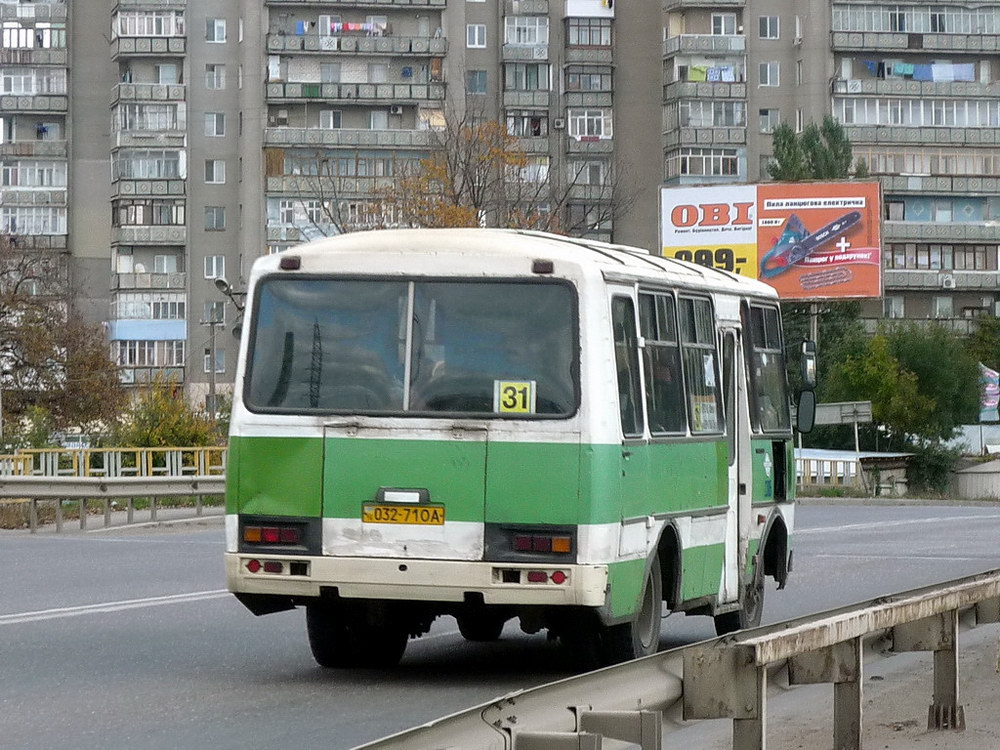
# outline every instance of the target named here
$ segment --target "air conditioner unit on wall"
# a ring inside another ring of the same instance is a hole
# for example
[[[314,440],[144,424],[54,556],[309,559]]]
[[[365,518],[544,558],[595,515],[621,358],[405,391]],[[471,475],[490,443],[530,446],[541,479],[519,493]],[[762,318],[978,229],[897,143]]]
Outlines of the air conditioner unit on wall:
[[[553,129],[560,130],[565,128],[565,118],[554,118],[552,124]]]
[[[954,276],[950,274],[946,274],[941,277],[941,285],[943,289],[955,289],[956,285],[956,281]]]
[[[395,115],[403,115],[403,105],[390,105],[390,114]]]

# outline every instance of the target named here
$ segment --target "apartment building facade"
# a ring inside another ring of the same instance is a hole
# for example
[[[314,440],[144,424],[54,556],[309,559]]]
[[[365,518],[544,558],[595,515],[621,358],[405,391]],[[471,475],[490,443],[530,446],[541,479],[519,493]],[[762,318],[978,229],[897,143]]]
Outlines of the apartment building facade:
[[[967,331],[978,315],[995,314],[998,298],[1000,66],[1000,5],[951,2],[896,4],[818,0],[664,0],[659,4],[606,0],[109,0],[1,2],[2,230],[22,246],[59,255],[76,287],[81,314],[105,322],[125,382],[145,383],[159,375],[181,380],[195,403],[234,379],[236,307],[215,288],[223,277],[238,291],[252,260],[307,239],[381,222],[375,195],[436,146],[436,129],[457,113],[498,120],[529,154],[529,174],[547,178],[567,194],[567,220],[592,236],[656,249],[659,185],[754,182],[765,178],[773,129],[782,121],[799,128],[833,113],[885,188],[885,299],[865,302],[867,317],[938,318]],[[600,210],[616,175],[629,187],[629,212],[611,220]]]

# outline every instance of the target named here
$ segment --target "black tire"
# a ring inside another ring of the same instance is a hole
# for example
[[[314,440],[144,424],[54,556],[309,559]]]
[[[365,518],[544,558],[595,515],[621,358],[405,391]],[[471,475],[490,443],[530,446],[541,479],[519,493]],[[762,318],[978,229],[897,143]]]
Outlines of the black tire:
[[[558,637],[571,662],[573,668],[579,671],[591,671],[605,665],[601,645],[602,627],[595,612],[591,610],[576,610],[569,615],[561,617],[558,626]]]
[[[374,625],[366,623],[364,617],[352,617],[321,605],[309,605],[306,609],[307,634],[312,653],[317,663],[324,668],[388,668],[398,665],[407,645],[408,634],[405,628],[397,624]]]
[[[740,630],[759,627],[761,622],[764,603],[764,585],[763,576],[755,576],[744,590],[740,608],[736,610],[718,615],[714,617],[715,628],[718,635],[723,635]]]
[[[603,628],[601,640],[603,661],[607,664],[614,664],[650,655],[656,652],[659,646],[662,614],[662,587],[661,572],[658,555],[654,555],[644,583],[638,609],[629,622]]]
[[[465,641],[484,642],[495,641],[499,639],[508,618],[503,616],[490,613],[477,613],[473,614],[461,615],[456,616],[459,630]]]

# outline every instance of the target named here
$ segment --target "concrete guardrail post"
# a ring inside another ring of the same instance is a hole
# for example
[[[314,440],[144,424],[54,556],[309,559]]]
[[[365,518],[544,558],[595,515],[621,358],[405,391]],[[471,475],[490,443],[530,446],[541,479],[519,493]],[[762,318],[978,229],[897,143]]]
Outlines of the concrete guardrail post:
[[[684,720],[730,718],[733,722],[733,750],[766,750],[766,709],[767,675],[766,666],[757,666],[754,648],[736,643],[715,642],[705,646],[688,648],[684,654],[684,673],[683,716]]]
[[[964,708],[959,702],[958,663],[958,610],[951,610],[910,622],[897,624],[893,628],[893,650],[898,652],[917,651],[932,651],[934,656],[933,675],[933,701],[928,710],[928,730],[950,729],[964,732],[966,726]]]
[[[863,639],[859,637],[817,650],[794,656],[789,659],[789,685],[833,683],[834,687],[834,750],[860,750],[863,721]]]

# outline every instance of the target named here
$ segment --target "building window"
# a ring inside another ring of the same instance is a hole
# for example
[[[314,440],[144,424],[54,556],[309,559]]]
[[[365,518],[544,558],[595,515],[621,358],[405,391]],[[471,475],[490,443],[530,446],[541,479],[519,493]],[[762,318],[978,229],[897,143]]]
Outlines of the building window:
[[[610,47],[612,42],[612,27],[610,19],[582,18],[567,18],[567,47]]]
[[[113,17],[112,30],[118,37],[144,37],[161,36],[172,37],[185,35],[184,15],[183,11],[164,11],[142,10],[131,11],[121,10]],[[5,48],[6,46],[6,24],[5,26]]]
[[[486,48],[486,24],[467,24],[467,48]]]
[[[114,156],[112,165],[114,179],[175,179],[184,177],[183,171],[180,167],[181,161],[181,152],[172,150],[142,149],[131,149],[118,151]]]
[[[212,255],[204,257],[204,279],[213,279],[225,277],[225,255]]]
[[[532,45],[547,44],[549,40],[549,20],[547,16],[506,16],[505,21],[505,43],[509,45]]]
[[[205,68],[206,72],[206,88],[210,90],[220,90],[225,89],[226,82],[225,65],[221,64],[207,64]]]
[[[226,219],[225,218],[225,207],[221,206],[205,206],[205,229],[208,231],[221,231],[225,230]]]
[[[576,138],[587,138],[608,139],[613,136],[612,113],[610,109],[569,109],[568,114],[568,128],[570,136]]]
[[[204,303],[204,314],[203,321],[210,322],[225,323],[225,313],[226,303],[222,301],[209,301]]]
[[[759,16],[759,38],[766,40],[775,40],[780,38],[780,33],[779,31],[780,25],[778,16]]]
[[[932,300],[932,313],[934,318],[941,319],[954,318],[954,312],[953,298],[949,296],[934,296]]]
[[[802,133],[804,129],[804,113],[802,108],[798,108],[796,110],[796,114],[795,133]]]
[[[518,137],[542,137],[548,135],[548,112],[540,111],[509,110],[506,114],[506,123],[508,135]]]
[[[320,110],[320,129],[338,129],[342,127],[342,111],[338,110]]]
[[[158,274],[171,273],[177,273],[179,268],[178,256],[174,255],[155,255],[153,264],[154,272]]]
[[[566,68],[566,91],[612,91],[612,68],[608,66],[593,66],[571,65]]]
[[[780,85],[780,62],[772,61],[774,62],[764,62],[759,64],[760,86],[765,86],[776,87]]]
[[[205,114],[205,136],[218,137],[225,136],[225,113],[211,112]]]
[[[544,63],[507,63],[505,67],[505,89],[509,91],[550,91],[549,70],[549,65]]]
[[[208,18],[206,21],[206,41],[212,43],[225,43],[226,39],[226,20],[218,18]]]
[[[116,202],[113,206],[113,226],[117,227],[126,226],[179,226],[185,224],[185,207],[183,201],[156,199],[127,199]]]
[[[796,60],[796,85],[801,86],[803,83],[804,77],[803,70],[804,72],[803,62],[802,60]]]
[[[389,128],[388,111],[384,110],[372,110],[370,113],[370,129],[375,130],[386,130]]]
[[[226,181],[226,160],[216,159],[205,160],[205,182],[208,184],[224,184]]]
[[[583,160],[570,162],[568,178],[570,185],[604,186],[606,180],[606,175],[608,171],[608,166],[607,162],[600,160]]]
[[[669,156],[667,162],[667,177],[684,176],[737,176],[739,172],[739,157],[736,149],[714,148],[686,147]]]
[[[216,348],[215,353],[215,373],[225,373],[225,350],[220,348]],[[211,367],[212,351],[207,346],[204,350],[203,367],[203,373],[211,373]]]
[[[933,202],[933,222],[951,222],[954,220],[953,215],[953,202],[950,200],[937,200]]]
[[[683,127],[745,127],[745,103],[740,101],[683,100],[678,107],[679,124]]]
[[[369,63],[368,68],[368,83],[387,83],[389,67],[387,63]]]
[[[466,73],[466,92],[470,94],[487,94],[487,71],[483,70],[468,70]]]
[[[780,109],[759,109],[759,129],[761,133],[773,133],[774,129],[780,124]]]
[[[737,18],[735,14],[729,13],[713,13],[711,16],[711,31],[712,35],[737,35]]]
[[[904,297],[900,296],[886,296],[884,299],[884,317],[892,319],[900,319],[905,317],[905,312]]]
[[[320,83],[339,83],[341,79],[341,63],[320,63]]]

